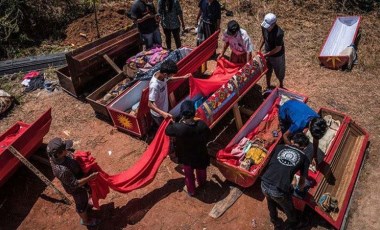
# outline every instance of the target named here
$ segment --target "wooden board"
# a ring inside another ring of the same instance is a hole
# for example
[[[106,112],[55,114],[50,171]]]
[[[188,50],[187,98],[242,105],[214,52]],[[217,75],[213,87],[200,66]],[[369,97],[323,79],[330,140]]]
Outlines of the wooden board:
[[[226,210],[231,207],[242,194],[243,193],[243,189],[234,186],[230,186],[230,189],[222,196],[225,196],[227,192],[228,194],[224,199],[217,202],[214,206],[212,210],[210,211],[209,216],[216,218],[220,217]]]

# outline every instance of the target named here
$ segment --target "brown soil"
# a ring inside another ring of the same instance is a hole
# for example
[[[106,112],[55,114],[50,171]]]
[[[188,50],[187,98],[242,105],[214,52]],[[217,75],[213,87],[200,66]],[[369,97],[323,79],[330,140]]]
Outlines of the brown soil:
[[[379,45],[377,43],[380,31],[376,26],[380,22],[377,13],[364,14],[361,26],[362,37],[359,46],[359,63],[351,72],[330,70],[320,67],[316,58],[333,20],[338,14],[319,4],[309,1],[302,6],[293,6],[291,1],[279,1],[261,2],[252,4],[251,11],[237,11],[238,6],[227,6],[234,11],[235,17],[223,17],[222,29],[230,19],[237,19],[248,32],[257,48],[260,36],[260,23],[264,14],[271,11],[278,15],[278,23],[285,31],[287,70],[285,86],[290,89],[309,96],[309,104],[315,109],[326,107],[346,113],[371,134],[368,152],[353,198],[348,224],[348,229],[380,229],[378,218],[379,208],[376,204],[380,198],[378,182],[380,178],[378,153],[380,149],[380,124],[379,120],[380,108],[378,101],[380,94],[376,87],[380,84],[378,76]],[[209,184],[194,198],[190,198],[182,190],[184,183],[179,166],[167,158],[162,164],[154,181],[144,188],[125,194],[111,192],[102,203],[101,210],[92,213],[102,219],[99,229],[250,229],[271,229],[265,200],[257,183],[252,187],[245,190],[241,198],[220,218],[214,220],[207,214],[228,189],[228,184],[218,170],[212,165],[208,171]],[[22,97],[23,104],[16,106],[0,124],[1,133],[18,120],[32,122],[49,107],[53,107],[53,122],[49,133],[45,136],[44,144],[52,137],[59,136],[75,140],[77,149],[90,150],[104,170],[110,173],[116,173],[129,167],[137,160],[147,147],[145,142],[118,131],[109,124],[96,118],[89,104],[83,103],[63,92],[49,93],[45,91],[37,91]],[[57,201],[59,197],[47,188],[24,168],[20,169],[0,190],[0,229],[85,229],[80,224],[74,205],[68,206]],[[66,44],[82,45],[96,38],[96,31],[92,25],[93,15],[89,15],[68,26]],[[108,4],[99,12],[100,30],[102,35],[124,27],[131,21],[116,11],[122,9],[121,4]],[[192,26],[195,20],[196,2],[189,0],[180,0],[184,9],[187,26]],[[233,123],[210,151],[223,147],[236,131]],[[312,229],[322,229],[330,227],[316,215],[311,213]],[[215,129],[213,133],[219,133],[232,117],[230,113]],[[194,35],[188,34],[183,38],[185,45],[195,45]],[[37,166],[52,179],[51,169],[35,162]],[[258,103],[250,97],[244,103]],[[86,33],[88,41],[81,37],[78,33]],[[54,178],[53,183],[62,188],[58,181]],[[259,85],[252,93],[261,91]],[[38,154],[45,154],[42,148]]]

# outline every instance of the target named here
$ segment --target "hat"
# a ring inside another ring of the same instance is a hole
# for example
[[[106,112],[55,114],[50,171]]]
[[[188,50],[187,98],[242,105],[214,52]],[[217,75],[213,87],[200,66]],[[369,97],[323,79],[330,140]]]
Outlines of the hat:
[[[194,102],[190,100],[188,100],[184,101],[181,105],[180,110],[182,116],[189,117],[195,116],[195,109]]]
[[[73,146],[73,141],[71,140],[65,140],[65,141],[60,138],[56,137],[49,141],[48,145],[47,146],[47,153],[51,156],[52,156],[63,151],[63,150],[67,150],[72,148]]]
[[[273,14],[273,13],[270,13],[266,14],[262,23],[261,22],[261,26],[265,28],[266,29],[267,29],[271,26],[276,23],[277,20],[276,15]]]
[[[240,26],[239,25],[235,20],[232,20],[228,22],[227,27],[227,34],[229,35],[233,35],[240,30]]]

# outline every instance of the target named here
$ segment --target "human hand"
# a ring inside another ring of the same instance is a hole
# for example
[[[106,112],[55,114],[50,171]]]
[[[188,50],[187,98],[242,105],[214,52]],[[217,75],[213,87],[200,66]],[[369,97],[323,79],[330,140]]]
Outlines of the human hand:
[[[218,54],[220,55],[217,57],[218,60],[222,58],[222,57],[225,55],[221,53],[222,54]]]
[[[164,119],[168,118],[172,119],[172,115],[169,113],[163,113],[163,115]]]
[[[96,178],[99,173],[100,172],[95,172],[93,173],[89,176],[89,180],[92,180]]]

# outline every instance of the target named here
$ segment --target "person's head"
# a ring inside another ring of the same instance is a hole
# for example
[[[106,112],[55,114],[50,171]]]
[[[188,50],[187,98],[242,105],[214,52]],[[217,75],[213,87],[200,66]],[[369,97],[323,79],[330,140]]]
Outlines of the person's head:
[[[186,100],[181,104],[180,111],[182,117],[186,119],[189,119],[194,117],[195,115],[195,107],[194,102],[190,100]]]
[[[165,60],[161,65],[160,69],[160,73],[166,77],[170,77],[178,72],[178,68],[176,63],[174,61],[170,60]]]
[[[267,13],[269,14],[266,14],[262,23],[261,24],[262,27],[269,31],[271,31],[274,27],[276,25],[277,19],[276,15],[272,13]]]
[[[317,118],[313,118],[310,122],[309,127],[310,132],[313,137],[314,138],[318,140],[322,138],[326,132],[327,130],[327,125],[326,121],[323,118],[319,117],[315,117]]]
[[[302,149],[306,148],[309,144],[309,140],[307,136],[302,132],[294,134],[291,140],[292,145],[302,150]]]
[[[227,34],[231,36],[236,36],[238,31],[240,30],[240,25],[234,20],[232,20],[228,22],[227,27]]]
[[[73,145],[73,141],[69,140],[63,140],[60,138],[56,137],[52,139],[48,142],[47,149],[48,156],[54,160],[62,159],[62,158],[66,156],[67,150],[72,149]]]

